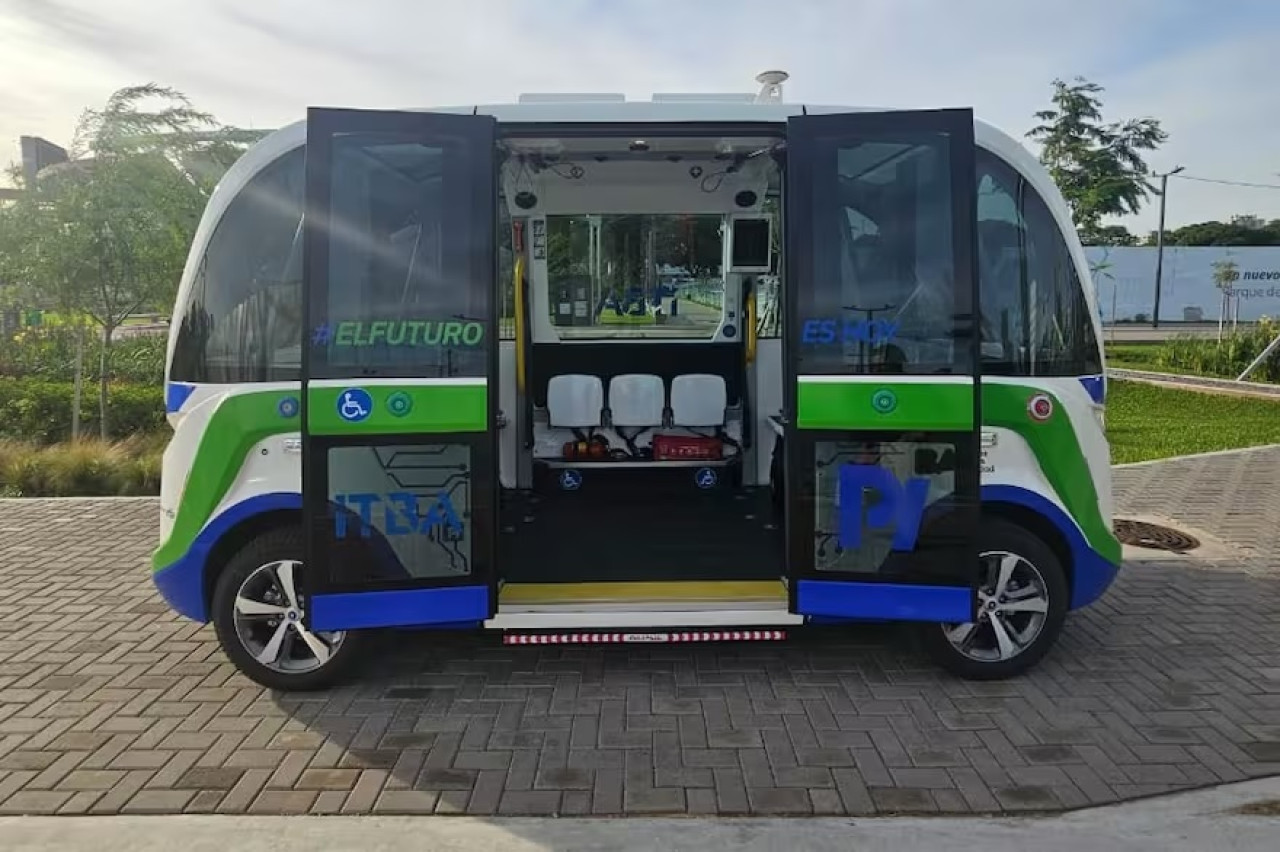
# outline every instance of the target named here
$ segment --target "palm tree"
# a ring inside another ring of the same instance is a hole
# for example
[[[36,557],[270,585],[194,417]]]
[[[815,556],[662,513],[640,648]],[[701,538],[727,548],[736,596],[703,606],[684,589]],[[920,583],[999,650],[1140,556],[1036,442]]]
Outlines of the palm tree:
[[[1221,291],[1220,308],[1220,314],[1218,328],[1218,340],[1222,341],[1224,321],[1230,309],[1233,292],[1233,284],[1239,277],[1238,266],[1234,260],[1229,258],[1212,262],[1214,284]]]

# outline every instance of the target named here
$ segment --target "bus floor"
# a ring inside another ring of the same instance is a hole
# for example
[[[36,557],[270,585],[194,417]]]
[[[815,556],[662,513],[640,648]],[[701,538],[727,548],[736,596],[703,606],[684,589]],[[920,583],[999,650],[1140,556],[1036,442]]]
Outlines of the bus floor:
[[[783,523],[775,516],[768,487],[694,492],[682,497],[664,493],[660,499],[642,493],[629,497],[612,491],[606,499],[583,492],[568,494],[505,491],[502,497],[498,573],[508,583],[748,580],[773,579],[784,573]]]

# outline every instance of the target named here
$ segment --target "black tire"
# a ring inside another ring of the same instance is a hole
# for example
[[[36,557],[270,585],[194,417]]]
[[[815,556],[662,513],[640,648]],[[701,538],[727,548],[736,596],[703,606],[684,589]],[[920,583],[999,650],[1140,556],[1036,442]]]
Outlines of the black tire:
[[[1038,597],[1040,585],[1047,600],[1047,608],[1033,636],[1030,627],[1039,613],[1004,611],[1003,606],[1019,606],[1018,600],[1004,603],[999,599],[992,601],[1001,614],[990,614],[971,631],[968,625],[921,624],[916,627],[921,644],[933,659],[946,670],[964,679],[977,680],[998,680],[1020,675],[1035,666],[1054,645],[1061,631],[1067,611],[1069,593],[1065,569],[1055,551],[1032,532],[1010,521],[998,518],[984,518],[979,533],[979,550],[989,565],[997,562],[990,554],[1014,554],[1022,561],[1013,568],[1014,577],[1026,577],[1027,586],[1015,591],[1029,597]],[[999,645],[991,619],[1000,619],[1005,638],[1017,636],[1010,630],[1025,622],[1029,641],[1024,644],[1015,641],[1014,646],[1021,649],[1014,655],[1003,659],[997,649],[990,651],[995,657],[979,659],[979,643],[989,635],[989,642]],[[957,647],[948,637],[948,631],[973,637],[967,653]],[[991,583],[984,581],[983,595],[993,590]]]
[[[247,580],[256,574],[266,582],[272,579],[259,571],[266,566],[289,561],[302,562],[303,534],[299,527],[291,526],[270,530],[251,540],[229,560],[217,579],[211,601],[211,616],[219,642],[224,652],[238,670],[255,682],[270,689],[291,692],[325,689],[340,681],[359,657],[368,635],[360,631],[345,631],[325,662],[309,669],[282,670],[260,662],[250,651],[236,621],[236,599]],[[299,630],[284,628],[285,641],[299,643],[298,653],[316,655],[305,649],[306,644]],[[266,631],[273,635],[276,627],[269,622],[253,625],[252,632]],[[323,639],[333,634],[311,634]]]

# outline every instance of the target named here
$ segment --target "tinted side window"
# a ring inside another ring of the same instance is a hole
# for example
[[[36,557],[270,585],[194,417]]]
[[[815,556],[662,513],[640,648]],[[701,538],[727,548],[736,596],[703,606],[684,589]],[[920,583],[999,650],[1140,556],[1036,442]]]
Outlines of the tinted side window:
[[[297,380],[300,374],[301,312],[301,268],[304,150],[300,147],[282,156],[253,178],[230,203],[211,238],[192,284],[174,352],[170,378],[179,381],[225,383]]]
[[[488,199],[476,193],[473,176],[478,168],[489,168],[489,152],[470,149],[467,138],[441,135],[430,143],[394,134],[361,132],[334,135],[332,146],[327,268],[327,287],[313,278],[309,283],[314,301],[309,322],[310,376],[320,378],[405,375],[449,377],[486,375],[495,256],[495,233],[477,233],[475,222],[483,217],[486,229],[495,227],[486,212]]]
[[[812,256],[817,259],[813,286],[802,288],[797,300],[798,368],[802,374],[877,373],[970,373],[970,351],[955,342],[968,336],[969,293],[957,291],[952,246],[950,140],[942,134],[901,135],[829,141],[817,148],[815,168],[817,172],[810,242]]]
[[[981,149],[977,152],[978,246],[984,373],[1001,375],[1076,376],[1101,372],[1100,356],[1089,310],[1068,245],[1043,199],[1005,162]]]

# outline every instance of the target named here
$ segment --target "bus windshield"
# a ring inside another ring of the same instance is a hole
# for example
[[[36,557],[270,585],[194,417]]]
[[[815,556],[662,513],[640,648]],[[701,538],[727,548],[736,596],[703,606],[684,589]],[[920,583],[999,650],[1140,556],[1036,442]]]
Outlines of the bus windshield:
[[[721,323],[725,282],[723,269],[724,217],[716,214],[550,215],[547,220],[547,260],[550,320],[560,339],[641,338],[710,339]]]

